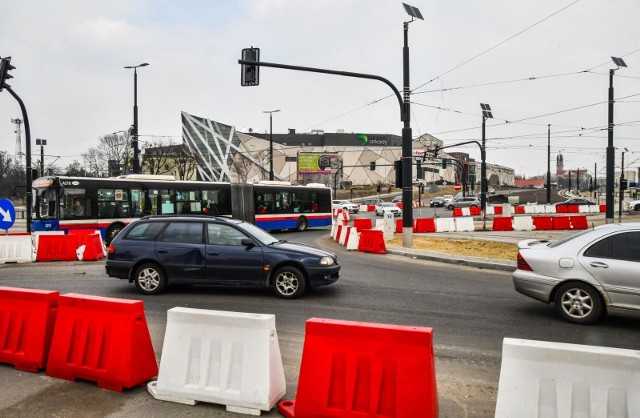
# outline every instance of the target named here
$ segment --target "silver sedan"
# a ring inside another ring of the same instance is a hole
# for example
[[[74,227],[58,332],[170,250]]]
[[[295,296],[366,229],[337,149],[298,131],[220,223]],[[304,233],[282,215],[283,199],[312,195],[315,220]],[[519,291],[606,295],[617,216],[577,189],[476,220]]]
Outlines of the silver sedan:
[[[512,275],[516,291],[543,302],[553,304],[559,315],[568,321],[580,324],[591,324],[603,315],[640,317],[640,223],[627,223],[623,224],[606,224],[567,237],[557,241],[527,239],[518,244],[517,268]]]

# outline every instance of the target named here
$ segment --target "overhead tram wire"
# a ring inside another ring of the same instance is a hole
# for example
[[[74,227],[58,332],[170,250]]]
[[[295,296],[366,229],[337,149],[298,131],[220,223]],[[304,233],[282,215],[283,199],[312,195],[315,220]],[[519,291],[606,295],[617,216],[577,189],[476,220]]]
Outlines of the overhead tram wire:
[[[506,39],[476,55],[470,58],[447,71],[432,79],[411,90],[414,91],[426,85],[463,66],[485,54],[498,47],[504,44],[532,28],[540,24],[570,7],[581,1],[582,0],[576,0],[568,5],[563,7],[557,11],[520,31]]]

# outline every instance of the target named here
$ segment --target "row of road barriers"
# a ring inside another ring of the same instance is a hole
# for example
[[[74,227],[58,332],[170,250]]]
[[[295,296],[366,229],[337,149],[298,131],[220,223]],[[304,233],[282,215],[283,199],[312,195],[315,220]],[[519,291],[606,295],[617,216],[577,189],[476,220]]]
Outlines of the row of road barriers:
[[[37,261],[43,262],[54,261],[95,261],[106,257],[103,240],[98,230],[73,230],[66,234],[62,231],[38,232],[31,234],[0,235],[0,264],[11,263],[23,263]]]
[[[160,364],[158,368],[141,301],[126,300],[74,294],[60,295],[55,291],[0,287],[0,362],[12,364],[18,369],[33,372],[45,369],[47,375],[72,381],[82,379],[96,382],[99,387],[119,392],[148,382],[147,389],[156,399],[192,405],[201,402],[225,405],[228,411],[256,415],[278,406],[279,412],[287,418],[384,417],[409,418],[438,416],[438,402],[432,328],[313,318],[307,320],[295,399],[285,401],[286,383],[274,315],[206,310],[177,307],[169,310]],[[504,338],[495,417],[640,417],[640,351],[615,348]]]

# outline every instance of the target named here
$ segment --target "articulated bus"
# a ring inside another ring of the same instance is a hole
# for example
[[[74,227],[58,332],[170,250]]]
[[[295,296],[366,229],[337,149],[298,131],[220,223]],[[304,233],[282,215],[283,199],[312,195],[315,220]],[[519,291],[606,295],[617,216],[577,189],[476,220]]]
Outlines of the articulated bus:
[[[35,191],[32,231],[47,231],[81,229],[98,229],[108,244],[126,224],[145,215],[168,214],[205,214],[213,216],[229,216],[250,222],[266,230],[292,229],[303,231],[310,227],[321,227],[331,225],[331,189],[319,184],[303,186],[280,182],[262,182],[251,184],[235,184],[219,182],[178,181],[172,176],[142,175],[128,175],[115,178],[100,178],[49,176],[35,179],[32,184]]]

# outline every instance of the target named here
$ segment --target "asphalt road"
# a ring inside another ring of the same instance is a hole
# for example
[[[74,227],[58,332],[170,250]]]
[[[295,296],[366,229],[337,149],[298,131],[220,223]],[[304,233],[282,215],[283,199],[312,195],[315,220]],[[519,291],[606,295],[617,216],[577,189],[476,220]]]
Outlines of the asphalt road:
[[[640,347],[640,322],[612,317],[593,326],[579,326],[562,322],[548,306],[514,292],[509,273],[484,270],[416,260],[407,257],[349,252],[329,239],[327,230],[314,230],[303,233],[280,233],[278,238],[316,243],[338,252],[343,267],[341,279],[334,285],[316,289],[298,300],[289,301],[276,298],[267,290],[223,290],[204,287],[178,287],[161,296],[139,296],[131,284],[105,276],[103,262],[45,263],[0,266],[0,285],[55,290],[111,297],[143,300],[156,357],[160,359],[168,309],[176,306],[244,312],[275,314],[281,353],[287,381],[287,399],[295,399],[306,320],[313,317],[432,327],[434,331],[434,345],[441,417],[491,417],[494,413],[500,369],[502,340],[506,337],[596,345],[633,349]],[[0,417],[178,417],[243,416],[226,412],[222,406],[203,403],[191,406],[156,401],[142,387],[119,393],[99,389],[94,382],[69,382],[48,377],[43,373],[19,372],[9,365],[0,365]],[[275,410],[262,416],[281,416]]]

